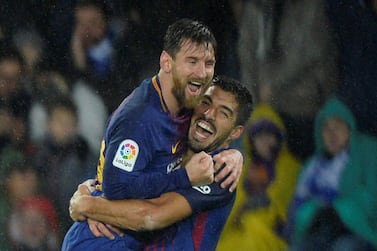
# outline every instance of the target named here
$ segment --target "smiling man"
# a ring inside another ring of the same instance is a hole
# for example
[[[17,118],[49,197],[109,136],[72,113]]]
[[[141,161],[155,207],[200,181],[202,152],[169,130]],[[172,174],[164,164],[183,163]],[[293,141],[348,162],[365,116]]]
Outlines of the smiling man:
[[[166,192],[189,188],[193,185],[204,185],[228,176],[221,184],[225,187],[230,185],[229,189],[234,190],[242,167],[242,156],[239,151],[231,150],[224,151],[213,157],[203,152],[198,153],[185,163],[184,168],[171,172],[173,166],[180,161],[182,154],[186,152],[187,133],[193,108],[197,105],[201,96],[208,87],[214,75],[215,61],[216,40],[208,27],[199,22],[187,19],[182,19],[169,26],[164,39],[164,48],[160,57],[160,71],[156,76],[147,79],[127,97],[112,115],[108,123],[102,145],[98,167],[96,195],[101,195],[111,200],[155,198]],[[75,223],[68,232],[63,244],[63,250],[90,250],[90,244],[93,238],[87,223]],[[125,236],[127,247],[133,249],[141,244],[137,236],[131,234]],[[225,166],[218,174],[214,174],[225,162]],[[103,240],[101,247],[105,245],[106,240]],[[98,251],[98,244],[94,249]],[[120,245],[120,249],[125,247]]]
[[[71,201],[71,216],[76,220],[85,220],[89,218],[104,222],[121,228],[137,231],[143,231],[140,235],[145,250],[215,250],[218,239],[232,207],[236,195],[227,189],[222,189],[217,181],[209,185],[197,186],[186,189],[180,189],[175,192],[166,193],[156,199],[142,200],[134,200],[112,201],[99,197],[90,196],[89,188],[82,184]],[[184,162],[197,152],[206,151],[210,154],[215,154],[228,148],[231,141],[240,137],[243,131],[243,126],[249,117],[252,107],[252,99],[250,93],[237,81],[224,77],[215,79],[200,101],[192,117],[188,137],[188,151],[184,156],[182,162],[173,167],[173,173],[179,170],[181,166],[185,166]],[[119,242],[121,238],[115,235],[114,243]],[[163,230],[151,232],[144,231],[163,229]]]

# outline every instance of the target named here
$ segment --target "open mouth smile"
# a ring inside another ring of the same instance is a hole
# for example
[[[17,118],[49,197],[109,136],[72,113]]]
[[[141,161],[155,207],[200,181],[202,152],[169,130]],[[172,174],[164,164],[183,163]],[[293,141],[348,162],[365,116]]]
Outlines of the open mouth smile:
[[[197,120],[195,133],[196,135],[198,140],[204,140],[208,138],[214,134],[215,133],[215,129],[213,125],[210,123],[204,120],[199,120],[198,122]]]
[[[202,83],[194,81],[189,81],[188,84],[188,89],[191,95],[197,96],[200,95],[202,85],[203,85]]]

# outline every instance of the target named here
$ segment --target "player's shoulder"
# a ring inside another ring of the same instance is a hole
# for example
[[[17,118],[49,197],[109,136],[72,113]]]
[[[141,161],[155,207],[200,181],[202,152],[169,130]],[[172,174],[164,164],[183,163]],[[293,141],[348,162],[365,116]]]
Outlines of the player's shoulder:
[[[141,114],[143,110],[147,107],[151,105],[154,89],[152,84],[151,79],[146,79],[128,96],[125,98],[116,110],[113,115],[115,118],[118,117],[124,117],[122,116],[127,115],[129,116],[134,115]]]

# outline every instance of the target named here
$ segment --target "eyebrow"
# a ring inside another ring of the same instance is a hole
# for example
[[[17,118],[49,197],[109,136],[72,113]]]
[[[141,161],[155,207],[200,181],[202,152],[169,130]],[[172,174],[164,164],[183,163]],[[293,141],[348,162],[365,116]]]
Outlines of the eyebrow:
[[[234,114],[234,110],[227,106],[223,105],[220,106],[220,107],[228,111],[230,112],[228,113],[231,113],[232,116]],[[205,95],[204,98],[209,100],[211,103],[212,105],[213,101],[212,99],[209,95]]]

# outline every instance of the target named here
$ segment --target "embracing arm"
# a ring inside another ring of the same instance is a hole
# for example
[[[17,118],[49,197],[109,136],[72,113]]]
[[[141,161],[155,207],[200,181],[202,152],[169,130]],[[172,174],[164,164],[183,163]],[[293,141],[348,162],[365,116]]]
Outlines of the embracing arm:
[[[78,190],[71,200],[70,209],[71,217],[75,220],[84,220],[87,218],[102,222],[124,229],[128,229],[136,231],[140,231],[160,229],[168,226],[191,215],[192,211],[191,207],[185,198],[180,194],[173,192],[167,193],[157,198],[145,200],[129,199],[131,200],[115,200],[111,201],[101,197],[94,197],[88,194],[88,188],[84,185],[80,185]]]
[[[215,164],[214,168],[216,173],[215,176],[215,181],[217,182],[221,181],[221,187],[224,188],[229,187],[229,191],[232,192],[235,190],[239,180],[242,172],[243,162],[243,157],[242,153],[238,150],[234,149],[229,149],[221,152],[213,156],[213,161],[214,159]]]

